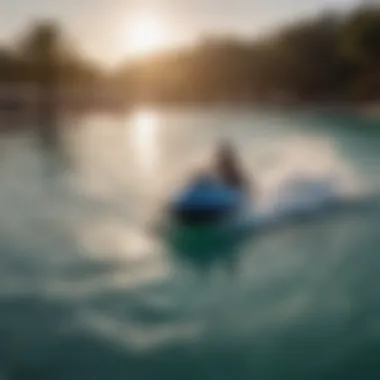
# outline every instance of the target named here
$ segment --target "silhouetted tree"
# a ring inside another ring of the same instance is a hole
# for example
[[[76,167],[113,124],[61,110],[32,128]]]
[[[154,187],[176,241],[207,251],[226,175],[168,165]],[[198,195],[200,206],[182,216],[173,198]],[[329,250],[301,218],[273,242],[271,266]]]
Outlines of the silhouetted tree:
[[[340,52],[351,66],[351,73],[352,77],[350,83],[351,92],[356,98],[369,99],[379,98],[380,90],[380,8],[363,8],[351,15],[342,29],[340,48]]]

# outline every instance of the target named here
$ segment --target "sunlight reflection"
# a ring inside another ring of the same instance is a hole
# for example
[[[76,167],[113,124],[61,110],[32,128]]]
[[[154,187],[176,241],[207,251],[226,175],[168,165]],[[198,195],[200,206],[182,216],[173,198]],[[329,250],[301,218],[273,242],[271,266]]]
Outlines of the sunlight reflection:
[[[151,111],[144,110],[136,113],[132,116],[131,123],[131,143],[139,169],[143,170],[144,174],[152,174],[156,168],[157,170],[158,156],[158,144],[157,140],[158,130],[160,126],[160,121],[158,115]]]
[[[92,222],[78,230],[79,238],[82,246],[86,248],[87,252],[94,258],[103,258],[107,260],[112,259],[122,259],[130,261],[128,262],[145,260],[156,256],[159,249],[155,241],[150,240],[145,234],[138,230],[127,226],[115,219],[105,219],[96,223]]]

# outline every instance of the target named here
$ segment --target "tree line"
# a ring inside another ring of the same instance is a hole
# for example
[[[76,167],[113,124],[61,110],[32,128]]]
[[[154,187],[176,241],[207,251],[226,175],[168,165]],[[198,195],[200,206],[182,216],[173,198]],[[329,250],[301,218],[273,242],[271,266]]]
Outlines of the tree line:
[[[202,40],[195,46],[157,54],[138,60],[125,62],[111,72],[105,70],[95,63],[83,58],[74,43],[70,42],[58,25],[42,23],[32,26],[19,41],[15,41],[10,48],[0,48],[0,83],[36,83],[46,85],[70,84],[80,87],[104,85],[115,90],[130,102],[279,102],[291,103],[308,102],[351,102],[380,100],[380,6],[358,8],[348,14],[325,14],[286,26],[272,34],[256,40],[247,41],[231,38],[209,37]]]

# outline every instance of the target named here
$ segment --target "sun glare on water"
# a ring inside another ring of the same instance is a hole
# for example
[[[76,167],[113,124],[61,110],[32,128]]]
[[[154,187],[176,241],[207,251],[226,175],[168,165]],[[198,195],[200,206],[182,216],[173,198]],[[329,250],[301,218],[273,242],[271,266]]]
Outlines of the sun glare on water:
[[[126,40],[128,53],[133,56],[141,56],[156,52],[163,48],[167,42],[167,34],[165,30],[165,26],[162,21],[157,15],[148,13],[141,13],[134,16],[130,21],[129,25],[127,25],[126,34]]]
[[[158,163],[158,146],[157,142],[160,126],[160,120],[156,113],[146,110],[142,110],[135,113],[131,118],[130,131],[131,133],[130,138],[132,142],[136,160],[142,175],[144,171],[147,174],[152,172]]]

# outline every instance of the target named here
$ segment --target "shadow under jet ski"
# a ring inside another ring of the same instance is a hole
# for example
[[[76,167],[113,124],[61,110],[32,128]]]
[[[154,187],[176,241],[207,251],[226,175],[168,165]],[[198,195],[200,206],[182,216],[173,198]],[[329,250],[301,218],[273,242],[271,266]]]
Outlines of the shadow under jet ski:
[[[166,239],[166,243],[174,255],[184,261],[189,263],[198,268],[206,271],[216,264],[223,266],[227,269],[233,271],[239,256],[239,253],[252,235],[248,234],[243,235],[241,232],[232,234],[220,234],[216,231],[206,230],[198,230],[196,231],[173,229]]]

